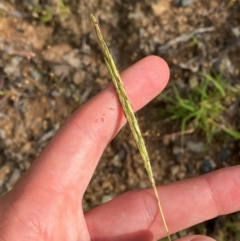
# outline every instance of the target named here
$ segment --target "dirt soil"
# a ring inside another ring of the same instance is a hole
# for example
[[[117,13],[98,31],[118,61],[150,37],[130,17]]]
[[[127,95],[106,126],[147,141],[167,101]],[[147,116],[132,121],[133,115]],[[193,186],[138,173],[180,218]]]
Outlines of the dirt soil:
[[[0,194],[2,195],[11,189],[23,173],[27,170],[31,163],[70,115],[81,105],[105,87],[110,81],[92,29],[84,5],[74,0],[59,1],[21,0],[1,1],[0,1],[0,151]],[[169,64],[172,73],[169,87],[165,90],[169,95],[173,95],[171,83],[175,83],[182,91],[190,91],[190,80],[199,81],[199,73],[220,72],[233,84],[240,83],[240,0],[219,0],[185,1],[163,0],[121,1],[97,0],[92,4],[120,71],[144,57],[153,54],[163,57]],[[137,114],[150,153],[155,177],[158,184],[168,183],[195,176],[227,166],[240,164],[240,142],[227,136],[207,146],[204,134],[195,130],[184,136],[184,142],[182,142],[179,123],[171,124],[166,123],[157,114],[164,105],[161,98],[157,98]],[[129,190],[149,187],[150,185],[141,160],[128,127],[125,127],[109,145],[103,155],[84,197],[83,206],[85,210],[110,200],[120,194]],[[209,235],[218,240],[240,240],[240,213],[219,217],[187,230],[177,233],[175,238],[191,233],[200,233]],[[237,110],[233,122],[240,130],[240,98],[232,101]]]

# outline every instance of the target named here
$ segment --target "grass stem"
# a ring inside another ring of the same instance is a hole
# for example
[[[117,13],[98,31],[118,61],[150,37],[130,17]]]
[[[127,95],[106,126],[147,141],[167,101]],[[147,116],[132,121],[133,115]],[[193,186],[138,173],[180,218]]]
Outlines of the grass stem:
[[[131,130],[133,136],[139,150],[141,156],[144,162],[144,165],[148,175],[150,181],[154,191],[155,196],[157,200],[158,207],[160,215],[163,221],[167,236],[169,241],[171,241],[171,239],[166,221],[164,215],[161,204],[154,178],[150,161],[149,155],[147,151],[145,143],[139,127],[137,119],[135,115],[129,99],[119,73],[112,56],[104,39],[101,31],[95,16],[91,11],[88,6],[90,12],[90,16],[93,23],[94,27],[103,56],[107,67],[112,79],[112,81],[116,91],[124,113]]]

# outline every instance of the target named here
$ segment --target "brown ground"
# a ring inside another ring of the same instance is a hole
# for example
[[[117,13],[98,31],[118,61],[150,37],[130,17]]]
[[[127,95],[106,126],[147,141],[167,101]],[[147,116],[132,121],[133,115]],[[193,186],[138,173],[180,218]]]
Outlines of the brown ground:
[[[10,190],[22,174],[71,113],[81,104],[88,100],[107,85],[109,78],[101,57],[92,29],[86,28],[90,24],[82,5],[75,1],[65,1],[64,9],[56,0],[40,1],[10,0],[12,1],[0,1],[0,170],[0,195]],[[93,5],[113,54],[121,70],[145,56],[152,54],[161,56],[167,60],[171,69],[171,81],[184,91],[189,91],[189,81],[193,79],[198,82],[200,72],[221,71],[232,84],[240,82],[240,0],[210,0],[195,1],[188,7],[176,6],[173,0],[123,1],[96,0]],[[167,183],[198,175],[204,172],[231,165],[240,164],[239,142],[231,138],[226,138],[207,146],[203,135],[197,131],[185,136],[183,146],[179,135],[172,134],[180,131],[179,122],[173,125],[165,124],[160,117],[153,117],[164,104],[158,97],[139,113],[138,117],[147,142],[157,183]],[[149,187],[149,182],[128,127],[125,127],[106,149],[85,195],[83,205],[85,210],[107,201],[128,190]],[[191,232],[207,234],[219,240],[240,240],[239,213],[215,219],[175,235],[179,237]],[[46,13],[37,10],[36,5],[52,9],[50,21],[46,21]],[[239,125],[239,99],[233,100],[238,112],[233,122]],[[172,89],[167,88],[168,94],[173,94]]]

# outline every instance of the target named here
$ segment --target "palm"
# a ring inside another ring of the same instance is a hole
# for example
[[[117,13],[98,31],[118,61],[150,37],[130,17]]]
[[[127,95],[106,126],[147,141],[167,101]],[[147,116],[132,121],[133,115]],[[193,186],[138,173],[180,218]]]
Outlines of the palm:
[[[146,190],[130,192],[122,195],[112,201],[85,213],[81,207],[82,197],[89,182],[99,159],[106,145],[114,136],[125,121],[120,107],[117,98],[113,98],[114,90],[111,86],[82,107],[72,116],[33,164],[15,188],[0,200],[0,241],[16,241],[20,240],[47,241],[63,240],[70,241],[110,241],[130,240],[152,241],[164,236],[165,232],[160,219],[152,190]],[[158,188],[162,201],[164,211],[171,233],[215,216],[240,210],[239,167],[232,167],[208,175]],[[135,110],[139,109],[163,89],[169,76],[167,65],[160,59],[155,57],[150,57],[141,61],[123,73],[123,78]],[[96,120],[103,111],[105,115],[105,122],[96,124]],[[193,237],[185,237],[182,241],[193,240]],[[110,106],[114,111],[109,111]],[[134,84],[138,80],[138,85]]]
[[[25,195],[21,195],[19,199],[10,193],[11,194],[3,198],[1,207],[4,207],[4,216],[8,222],[1,231],[4,238],[3,240],[27,240],[45,241],[64,240],[90,240],[85,237],[89,237],[84,218],[83,212],[81,208],[81,200],[73,200],[68,194],[36,187],[34,188],[30,188]],[[3,224],[6,223],[4,219]]]

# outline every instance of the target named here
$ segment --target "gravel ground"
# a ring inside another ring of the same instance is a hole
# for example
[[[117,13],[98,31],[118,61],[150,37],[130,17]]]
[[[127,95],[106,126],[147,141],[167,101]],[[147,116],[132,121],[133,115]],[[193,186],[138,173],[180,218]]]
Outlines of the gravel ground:
[[[23,173],[27,170],[31,163],[68,117],[77,107],[88,100],[106,86],[109,82],[108,74],[103,62],[93,31],[87,27],[90,23],[86,11],[78,1],[66,1],[62,8],[57,0],[49,0],[44,4],[37,0],[13,1],[0,1],[0,154],[0,194],[2,195],[11,189]],[[181,90],[190,91],[190,79],[199,82],[199,73],[212,71],[217,72],[221,71],[232,84],[239,84],[240,76],[240,4],[239,0],[231,1],[210,0],[196,1],[157,0],[139,1],[118,1],[100,0],[94,2],[93,7],[98,17],[104,33],[120,70],[124,69],[145,56],[152,54],[158,55],[166,59],[171,69],[171,81]],[[198,132],[193,132],[184,136],[184,144],[181,139],[179,123],[172,124],[164,123],[160,117],[153,117],[164,104],[159,97],[138,113],[138,117],[150,151],[154,173],[158,184],[172,182],[212,171],[216,169],[240,163],[240,142],[229,137],[207,146],[204,136]],[[134,142],[131,137],[129,128],[125,127],[109,145],[104,153],[85,195],[83,205],[86,210],[105,202],[128,190],[148,187],[150,185]],[[177,237],[193,232],[205,233],[219,240],[240,240],[236,230],[232,230],[225,224],[240,221],[239,213],[215,219],[176,235]],[[231,101],[234,108],[233,122],[240,131],[240,98]],[[165,93],[173,94],[170,84]],[[46,10],[51,8],[51,14]]]

